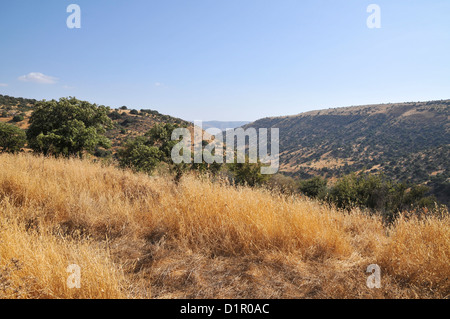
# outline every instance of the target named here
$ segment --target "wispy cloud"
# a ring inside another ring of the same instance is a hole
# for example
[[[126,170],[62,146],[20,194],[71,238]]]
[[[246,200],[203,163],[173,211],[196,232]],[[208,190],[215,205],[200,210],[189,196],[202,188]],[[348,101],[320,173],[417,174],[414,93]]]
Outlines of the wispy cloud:
[[[9,85],[5,83],[0,83],[0,87],[6,87]]]
[[[43,73],[36,72],[32,72],[28,74],[21,76],[18,78],[20,81],[27,82],[31,82],[43,84],[54,84],[56,83],[58,79],[54,77],[42,74]]]

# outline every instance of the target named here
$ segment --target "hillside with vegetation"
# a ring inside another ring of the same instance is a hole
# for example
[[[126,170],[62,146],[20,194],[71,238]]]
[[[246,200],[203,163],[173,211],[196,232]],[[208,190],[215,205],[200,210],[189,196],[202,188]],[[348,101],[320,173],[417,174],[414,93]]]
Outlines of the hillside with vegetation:
[[[188,171],[194,171],[224,176],[237,185],[247,185],[253,187],[267,186],[289,194],[305,195],[345,209],[362,208],[382,216],[386,222],[392,222],[398,214],[407,211],[413,211],[420,214],[419,210],[426,209],[439,212],[439,203],[448,204],[450,186],[445,174],[439,173],[432,177],[427,186],[419,180],[405,181],[385,173],[378,175],[378,169],[362,169],[356,174],[348,174],[351,170],[338,172],[327,179],[304,179],[312,175],[302,170],[300,176],[288,177],[280,174],[269,176],[260,174],[261,164],[207,164],[204,160],[203,163],[174,165],[171,159],[171,151],[178,142],[170,140],[174,129],[184,127],[194,133],[192,124],[151,110],[130,110],[124,105],[118,110],[69,97],[50,101],[38,101],[12,98],[3,96],[2,116],[0,123],[0,151],[14,153],[21,151],[31,151],[48,155],[69,157],[74,156],[82,157],[88,155],[117,165],[122,168],[130,168],[134,171],[153,174],[157,171],[169,171],[179,178]],[[206,147],[211,141],[211,136],[204,132],[202,147]],[[325,131],[320,134],[334,142],[332,137],[338,133]],[[340,110],[344,114],[352,114],[355,110],[360,112],[363,107]],[[347,160],[345,167],[349,167],[350,160],[331,157],[327,161]],[[448,158],[438,156],[433,164]],[[322,167],[319,172],[329,173],[328,167]],[[436,149],[432,149],[429,157],[434,158]],[[402,163],[402,167],[410,168],[410,163]],[[282,160],[290,157],[283,152]],[[312,143],[319,137],[311,137]],[[329,145],[323,145],[326,152]],[[324,151],[319,147],[316,152]],[[423,159],[415,162],[424,163]]]
[[[334,298],[446,298],[449,294],[450,221],[447,208],[436,205],[423,185],[408,186],[376,174],[349,174],[336,179],[333,184],[319,177],[297,180],[280,174],[269,176],[260,174],[261,163],[206,164],[202,163],[173,163],[171,154],[178,140],[171,140],[175,128],[188,128],[187,134],[192,134],[192,128],[181,120],[161,115],[155,111],[115,110],[70,97],[57,100],[21,104],[9,99],[2,109],[7,113],[0,124],[0,298]],[[382,269],[382,287],[375,289],[367,287],[367,266],[377,264]],[[68,267],[78,266],[81,273],[81,287],[74,289],[67,284]],[[120,145],[114,146],[115,130],[125,125],[124,121],[131,121],[128,132]],[[210,142],[207,135],[201,142],[206,148]]]
[[[188,122],[181,119],[159,113],[158,111],[149,109],[129,109],[126,105],[116,109],[106,107],[108,111],[108,117],[112,120],[112,125],[106,129],[106,137],[110,139],[112,148],[108,150],[99,148],[95,154],[100,157],[111,155],[117,151],[119,147],[125,143],[128,139],[143,135],[149,130],[157,124],[164,124],[168,123],[182,125],[193,125]],[[29,120],[36,105],[39,101],[33,99],[17,98],[0,94],[0,122],[10,123],[23,129],[28,129],[29,125]]]
[[[286,174],[304,179],[319,176],[332,180],[353,172],[361,172],[384,175],[393,180],[414,184],[426,184],[431,188],[431,192],[442,202],[450,205],[450,100],[374,105],[340,108],[308,112],[297,115],[262,119],[247,125],[243,128],[280,128],[280,153],[281,171]]]

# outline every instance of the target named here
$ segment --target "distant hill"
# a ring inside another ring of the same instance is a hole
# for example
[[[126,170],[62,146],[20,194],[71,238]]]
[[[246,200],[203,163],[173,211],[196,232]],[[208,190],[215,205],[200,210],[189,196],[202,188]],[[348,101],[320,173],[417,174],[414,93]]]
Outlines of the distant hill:
[[[434,194],[448,204],[450,199],[450,100],[373,105],[340,108],[308,112],[292,116],[265,118],[249,124],[243,127],[266,128],[280,128],[280,161],[281,171],[290,175],[306,178],[318,175],[330,178],[334,178],[352,172],[365,171],[375,173],[382,172],[393,179],[413,183],[426,183],[434,189]]]
[[[250,123],[249,121],[203,121],[202,124],[202,128],[205,130],[212,128],[215,128],[221,131],[225,131],[227,129],[232,129],[240,127]]]
[[[38,100],[32,99],[30,99],[19,97],[18,98],[0,94],[0,106],[4,109],[12,110],[13,109],[19,109],[23,111],[27,111],[31,109],[37,101]]]

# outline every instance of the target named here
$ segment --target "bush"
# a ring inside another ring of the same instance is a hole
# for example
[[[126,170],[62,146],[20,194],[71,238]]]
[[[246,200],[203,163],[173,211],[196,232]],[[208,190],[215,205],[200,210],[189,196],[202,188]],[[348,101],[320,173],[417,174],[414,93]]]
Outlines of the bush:
[[[146,109],[141,109],[141,111],[140,109],[141,113],[143,113],[151,115],[159,115],[160,113],[158,111]]]
[[[111,156],[112,154],[112,152],[111,151],[100,148],[97,148],[94,153],[94,156],[102,158],[106,158]]]
[[[16,126],[0,122],[0,150],[3,152],[15,153],[20,151],[24,146],[26,142],[26,135],[24,131]]]
[[[119,162],[121,167],[126,167],[131,168],[136,171],[151,173],[161,161],[167,164],[170,171],[175,172],[177,175],[176,179],[179,179],[184,172],[191,166],[187,164],[174,164],[171,158],[171,154],[172,148],[180,141],[172,141],[171,137],[174,129],[179,128],[179,126],[171,124],[157,124],[148,131],[145,135],[129,140],[122,149],[118,151]]]
[[[262,165],[260,162],[256,163],[249,163],[247,158],[245,163],[228,164],[229,170],[234,174],[234,178],[236,183],[242,185],[246,185],[252,187],[256,186],[260,186],[264,184],[269,180],[270,176],[268,175],[261,174],[261,169]]]
[[[14,122],[20,122],[24,120],[24,116],[20,114],[19,115],[15,115],[12,120]]]
[[[116,110],[108,114],[108,117],[113,120],[117,120],[121,118],[123,116]]]
[[[339,179],[329,191],[328,200],[339,208],[350,209],[356,207],[364,207],[380,213],[389,222],[393,221],[399,213],[407,211],[414,211],[425,207],[429,209],[433,210],[436,202],[436,198],[428,196],[429,188],[422,185],[417,185],[409,186],[403,183],[397,183],[387,180],[384,176],[376,175],[362,175],[350,174]]]
[[[151,173],[156,167],[160,161],[161,155],[162,155],[160,151],[157,147],[153,146],[146,145],[147,139],[143,137],[139,137],[132,140],[128,141],[124,147],[118,151],[119,159],[119,163],[122,168],[130,168],[135,171],[140,172]]]
[[[289,176],[284,175],[280,173],[276,173],[278,174],[271,175],[266,184],[267,188],[271,189],[282,193],[291,195],[297,193],[298,187],[298,182],[293,178]]]
[[[320,177],[312,177],[314,178],[308,180],[302,181],[300,183],[299,190],[306,195],[312,198],[319,198],[324,199],[326,195],[327,189],[327,180],[324,179]]]

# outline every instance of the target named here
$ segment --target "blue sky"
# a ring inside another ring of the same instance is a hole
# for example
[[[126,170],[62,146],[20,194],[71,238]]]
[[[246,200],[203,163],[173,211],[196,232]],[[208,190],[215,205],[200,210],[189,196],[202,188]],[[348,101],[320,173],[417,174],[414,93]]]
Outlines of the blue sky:
[[[450,98],[450,1],[446,0],[300,0],[107,0],[47,0],[43,1],[2,0],[0,6],[0,94],[40,99],[50,99],[71,96],[112,107],[149,108],[188,120],[255,120],[263,117],[295,114],[315,109],[367,104],[445,99]],[[73,2],[81,7],[81,29],[68,29],[66,7]],[[369,29],[366,24],[368,6],[373,3],[381,7],[381,29]]]

